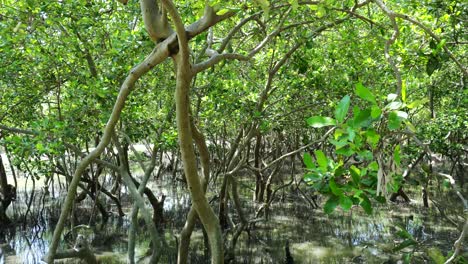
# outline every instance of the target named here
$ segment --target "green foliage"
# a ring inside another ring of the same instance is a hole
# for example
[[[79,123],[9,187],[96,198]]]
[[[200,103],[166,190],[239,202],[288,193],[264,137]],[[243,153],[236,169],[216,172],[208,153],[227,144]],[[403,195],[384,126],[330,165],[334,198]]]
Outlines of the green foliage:
[[[441,249],[435,248],[430,248],[426,250],[429,256],[435,264],[441,264],[445,263],[446,260],[444,256],[440,250]]]
[[[371,214],[373,209],[371,199],[381,202],[385,202],[385,198],[380,191],[388,186],[379,186],[380,182],[379,177],[383,177],[380,172],[384,169],[379,166],[378,157],[385,155],[385,159],[391,159],[399,167],[401,163],[400,145],[396,144],[390,153],[385,154],[382,148],[390,142],[386,133],[401,128],[401,123],[407,120],[407,113],[402,111],[406,104],[398,101],[394,95],[387,96],[390,102],[381,109],[376,100],[376,96],[368,89],[358,82],[355,92],[357,96],[364,100],[372,103],[371,107],[360,109],[357,105],[353,108],[351,118],[346,122],[345,118],[349,111],[350,103],[350,95],[345,95],[336,106],[334,111],[336,120],[328,117],[318,116],[311,117],[306,121],[314,128],[335,125],[334,137],[327,140],[335,147],[335,154],[328,156],[321,150],[315,150],[315,164],[310,154],[304,153],[304,162],[307,168],[305,179],[309,185],[317,191],[330,197],[324,205],[325,213],[332,213],[338,205],[345,211],[349,210],[353,205],[360,205],[366,213]],[[400,183],[401,178],[395,177],[395,182],[387,188],[395,190]],[[388,130],[383,127],[384,123],[388,123]]]

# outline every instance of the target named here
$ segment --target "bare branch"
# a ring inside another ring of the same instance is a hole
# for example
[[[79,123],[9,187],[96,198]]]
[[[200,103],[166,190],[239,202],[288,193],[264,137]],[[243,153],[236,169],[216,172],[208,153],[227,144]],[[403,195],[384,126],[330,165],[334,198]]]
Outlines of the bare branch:
[[[20,129],[20,128],[9,127],[0,124],[0,130],[3,130],[8,131],[14,133],[24,134],[31,135],[38,135],[39,133],[39,132],[31,130]]]
[[[222,60],[228,59],[235,60],[246,61],[250,59],[250,57],[245,56],[238,54],[230,53],[227,53],[223,54],[215,54],[209,59],[203,62],[197,64],[193,66],[193,72],[196,73],[200,72],[209,68],[216,64]]]
[[[391,45],[394,44],[400,33],[398,25],[395,18],[396,17],[395,13],[391,10],[380,0],[374,0],[374,1],[386,14],[389,18],[392,24],[394,31],[391,37],[386,41],[384,53],[385,53],[385,57],[392,68],[394,72],[397,83],[396,82],[397,89],[395,93],[398,95],[402,94],[401,93],[402,87],[402,79],[400,71],[394,60],[390,55],[389,50]]]
[[[254,20],[260,16],[261,12],[259,12],[252,15],[241,20],[228,34],[223,40],[220,46],[217,51],[219,52],[217,53],[222,53],[228,44],[229,42],[233,37],[244,25],[250,21]]]

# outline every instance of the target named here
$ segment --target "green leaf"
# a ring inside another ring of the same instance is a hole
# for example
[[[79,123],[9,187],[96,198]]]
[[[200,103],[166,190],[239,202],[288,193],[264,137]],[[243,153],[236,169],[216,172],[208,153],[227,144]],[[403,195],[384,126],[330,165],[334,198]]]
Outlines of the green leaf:
[[[397,111],[392,111],[394,112],[390,112],[388,119],[388,126],[389,130],[395,130],[399,128],[402,120],[401,119],[396,112]]]
[[[339,149],[349,144],[348,143],[347,138],[343,139],[339,141],[332,139],[327,140],[337,148],[335,149]]]
[[[348,134],[348,140],[351,142],[353,142],[356,135],[356,134],[355,130],[351,127],[347,127],[346,131]]]
[[[304,152],[303,159],[304,163],[308,169],[314,169],[315,167],[313,160],[310,154],[306,152],[305,154]]]
[[[361,200],[360,205],[368,215],[371,215],[373,210],[372,211],[372,206],[370,201],[366,195],[364,194],[361,195],[362,201]]]
[[[343,164],[340,164],[334,168],[333,176],[334,175],[336,177],[341,177],[345,171],[345,170],[342,165]]]
[[[326,15],[327,11],[323,5],[319,5],[321,6],[318,6],[318,10],[317,10],[316,14],[318,18],[321,18]]]
[[[348,112],[349,107],[350,103],[350,96],[348,95],[342,98],[342,99],[335,109],[335,117],[337,121],[337,122],[342,123]]]
[[[352,206],[353,204],[352,200],[348,197],[344,195],[342,195],[341,197],[340,195],[339,203],[340,201],[340,206],[342,207],[344,211],[348,211]]]
[[[428,102],[430,100],[427,98],[423,98],[425,99],[417,100],[416,100],[407,105],[408,108],[411,109],[416,108]]]
[[[358,168],[353,165],[352,165],[349,170],[353,181],[356,185],[359,185],[360,181],[360,173],[361,173],[359,169],[360,168]]]
[[[268,13],[269,12],[270,4],[268,0],[255,0],[256,3],[261,6],[261,7],[265,13]]]
[[[404,253],[403,256],[403,263],[406,264],[411,264],[411,259],[412,261],[413,253],[411,252],[407,252],[409,253]]]
[[[365,109],[361,111],[354,117],[354,127],[369,127],[372,121],[371,110],[369,109]]]
[[[40,143],[37,143],[35,147],[36,147],[36,148],[39,152],[43,152],[45,149],[44,145],[43,144],[39,142]]]
[[[407,126],[407,127],[411,132],[416,133],[417,131],[417,130],[412,123],[407,120],[406,119],[405,123]]]
[[[305,175],[304,174],[304,179],[306,182],[313,181],[321,180],[323,176],[321,175],[323,174],[317,173],[309,173]]]
[[[329,185],[332,192],[334,194],[337,196],[339,196],[343,195],[343,191],[341,189],[336,183],[334,179],[335,178],[331,178],[329,182]]]
[[[400,145],[396,145],[395,149],[394,150],[393,157],[396,165],[399,166],[400,166],[401,159],[400,158]]]
[[[372,171],[378,171],[379,167],[378,163],[376,161],[372,161],[368,166],[368,170],[369,169]]]
[[[324,212],[327,214],[331,214],[335,209],[339,203],[339,201],[338,197],[334,196],[331,196],[327,201],[324,206]]]
[[[379,118],[382,113],[382,110],[377,105],[373,105],[371,108],[371,116],[374,120],[375,119]]]
[[[443,48],[445,45],[447,40],[445,39],[443,39],[438,43],[436,48],[439,49]]]
[[[324,153],[320,150],[316,150],[315,153],[316,159],[319,166],[319,167],[325,171],[327,170],[328,164],[328,160]]]
[[[223,9],[222,9],[216,12],[216,16],[217,15],[221,16],[227,13],[228,11],[229,13],[229,9],[225,8]]]
[[[294,10],[295,10],[299,7],[298,0],[289,0],[288,2],[290,3],[293,9]]]
[[[311,126],[315,128],[320,128],[322,127],[336,125],[336,121],[333,118],[320,116],[314,116],[307,119],[307,123]]]
[[[348,147],[344,148],[341,148],[336,150],[336,154],[343,155],[348,157],[356,153],[355,152],[353,149],[352,149]]]
[[[374,104],[376,104],[376,100],[375,97],[370,90],[363,86],[362,83],[357,83],[356,86],[356,92],[355,90],[356,95],[357,95],[363,99],[370,102]]]
[[[358,151],[357,153],[359,157],[367,161],[369,161],[373,160],[373,153],[369,150],[361,150],[363,151]]]
[[[380,139],[380,135],[373,129],[370,129],[366,131],[367,142],[372,145],[372,146],[374,149],[377,145]]]
[[[413,237],[402,225],[398,225],[399,231],[395,234],[399,237],[403,239],[413,239]]]

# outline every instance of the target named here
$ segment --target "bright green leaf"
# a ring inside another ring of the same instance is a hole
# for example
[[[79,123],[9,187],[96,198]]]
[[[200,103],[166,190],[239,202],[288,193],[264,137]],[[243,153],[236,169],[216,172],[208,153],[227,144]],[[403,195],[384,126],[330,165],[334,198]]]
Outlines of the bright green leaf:
[[[342,123],[348,112],[349,107],[350,103],[350,96],[348,95],[342,98],[342,99],[335,109],[335,117],[337,121],[337,122]]]
[[[423,98],[425,99],[417,100],[416,100],[407,105],[408,108],[411,109],[416,108],[428,102],[430,100],[427,98]]]
[[[358,168],[353,165],[350,168],[350,172],[353,182],[357,185],[359,184],[360,180],[360,172],[359,168]]]
[[[375,119],[379,118],[382,113],[382,110],[377,105],[373,105],[371,108],[371,116],[374,120]]]
[[[357,95],[363,99],[370,102],[374,104],[376,104],[376,100],[375,97],[370,90],[363,86],[362,83],[357,83],[356,86],[356,91],[355,89],[356,95]]]
[[[311,126],[315,128],[319,128],[327,126],[336,125],[336,121],[333,118],[320,116],[314,116],[307,119],[307,123]]]
[[[328,164],[328,160],[324,153],[320,150],[316,150],[315,153],[316,159],[318,164],[321,169],[326,170],[327,170]]]
[[[379,167],[378,163],[376,161],[372,161],[368,166],[369,169],[373,171],[378,171]]]
[[[308,169],[314,169],[315,167],[314,163],[310,154],[306,152],[305,154],[304,152],[303,159],[304,163]]]
[[[338,149],[339,149],[349,144],[348,143],[347,138],[343,139],[339,141],[333,139],[329,139],[329,142],[335,146],[337,150]]]

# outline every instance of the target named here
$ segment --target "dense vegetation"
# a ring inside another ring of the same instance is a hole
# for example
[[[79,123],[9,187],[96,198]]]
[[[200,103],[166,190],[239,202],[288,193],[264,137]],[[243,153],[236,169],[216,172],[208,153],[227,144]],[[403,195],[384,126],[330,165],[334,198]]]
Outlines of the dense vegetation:
[[[5,0],[0,6],[0,147],[0,229],[10,227],[30,212],[31,202],[19,200],[18,177],[44,183],[40,191],[59,200],[61,215],[51,220],[53,231],[45,260],[50,264],[57,258],[78,257],[94,264],[94,253],[74,230],[81,224],[75,213],[87,199],[98,209],[87,212],[90,222],[106,222],[113,214],[130,220],[127,260],[135,264],[136,232],[146,232],[151,238],[148,262],[167,263],[175,253],[178,263],[188,263],[192,231],[203,228],[212,264],[236,261],[236,246],[240,237],[253,231],[257,222],[268,221],[274,203],[281,203],[285,196],[303,195],[311,207],[321,207],[328,215],[340,210],[373,213],[381,203],[410,202],[409,191],[427,207],[436,207],[449,225],[457,226],[459,237],[449,253],[432,249],[428,258],[436,263],[465,262],[462,243],[468,228],[466,186],[468,108],[466,55],[468,6],[464,1],[423,0],[395,1],[371,0],[275,1],[271,0],[241,1],[148,0],[134,1],[61,1]],[[186,214],[185,225],[176,230],[175,238],[166,236],[163,205],[166,197],[149,185],[164,179],[180,185],[190,193],[191,207]],[[444,212],[442,192],[456,193],[459,205],[454,216]],[[411,234],[402,228],[395,251],[418,246]],[[13,215],[9,209],[11,203],[28,203],[24,216]],[[63,244],[64,229],[72,233],[76,255]],[[404,254],[405,262],[416,261],[417,256]],[[288,245],[285,259],[291,258]]]

